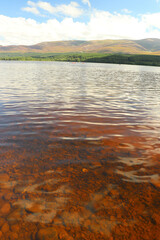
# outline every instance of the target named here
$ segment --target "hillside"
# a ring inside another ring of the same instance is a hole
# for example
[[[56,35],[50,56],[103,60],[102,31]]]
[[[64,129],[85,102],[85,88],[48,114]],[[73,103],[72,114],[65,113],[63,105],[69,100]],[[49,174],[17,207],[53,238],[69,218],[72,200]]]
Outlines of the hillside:
[[[0,46],[0,52],[3,53],[12,53],[10,52],[19,53],[35,52],[38,53],[75,53],[73,52],[80,53],[113,53],[134,54],[145,54],[160,55],[160,39],[159,39],[149,38],[151,39],[135,40],[107,40],[85,41],[80,41],[76,40],[70,41],[61,41],[45,42],[29,46],[21,45]]]

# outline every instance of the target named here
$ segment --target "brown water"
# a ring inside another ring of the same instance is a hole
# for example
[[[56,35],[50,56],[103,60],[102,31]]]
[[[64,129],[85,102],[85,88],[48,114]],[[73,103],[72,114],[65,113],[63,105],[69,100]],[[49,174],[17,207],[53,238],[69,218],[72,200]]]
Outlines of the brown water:
[[[103,240],[131,240],[160,240],[160,103],[160,68],[152,67],[128,66],[123,65],[40,62],[0,62],[0,230],[0,239],[4,240],[11,239],[30,239]]]

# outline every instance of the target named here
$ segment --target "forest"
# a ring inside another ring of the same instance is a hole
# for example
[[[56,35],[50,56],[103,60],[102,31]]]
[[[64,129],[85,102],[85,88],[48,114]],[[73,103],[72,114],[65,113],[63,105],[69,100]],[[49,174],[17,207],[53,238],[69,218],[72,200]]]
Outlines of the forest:
[[[130,54],[124,54],[118,53],[120,54],[98,53],[0,53],[0,60],[4,60],[11,61],[9,60],[22,61],[56,61],[77,62],[85,62],[106,63],[125,64],[138,65],[159,66],[160,66],[160,56],[156,55],[142,55],[134,54],[136,55]]]

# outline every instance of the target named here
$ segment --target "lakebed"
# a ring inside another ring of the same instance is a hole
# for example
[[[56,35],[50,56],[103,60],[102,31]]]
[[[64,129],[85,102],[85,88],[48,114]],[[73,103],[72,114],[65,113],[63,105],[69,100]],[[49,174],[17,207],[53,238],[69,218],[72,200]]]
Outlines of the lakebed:
[[[92,239],[98,240],[127,239],[159,239],[160,229],[160,178],[159,174],[160,166],[160,85],[160,69],[155,67],[147,67],[105,64],[44,62],[0,62],[1,81],[0,96],[0,226],[0,235],[1,239]]]

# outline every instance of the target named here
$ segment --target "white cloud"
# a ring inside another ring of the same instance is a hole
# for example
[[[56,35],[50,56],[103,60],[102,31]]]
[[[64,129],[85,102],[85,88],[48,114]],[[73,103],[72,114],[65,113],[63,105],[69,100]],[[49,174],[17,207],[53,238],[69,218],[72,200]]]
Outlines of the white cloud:
[[[140,39],[149,37],[149,38],[153,37],[160,38],[160,13],[149,14],[145,14],[137,17],[134,17],[128,14],[123,14],[115,13],[111,14],[110,12],[93,10],[87,23],[81,22],[76,21],[71,18],[65,17],[61,22],[55,19],[51,19],[47,21],[40,23],[32,19],[18,18],[13,18],[1,15],[0,16],[0,45],[19,44],[24,44],[29,45],[45,41],[69,40],[78,39],[76,40],[111,39]]]
[[[56,7],[55,8],[55,12],[58,13],[62,14],[66,16],[70,16],[71,17],[76,18],[82,15],[83,14],[83,10],[79,7],[79,4],[75,2],[72,2],[68,5],[64,5],[66,4],[59,5]]]
[[[56,10],[50,3],[46,2],[43,2],[41,1],[37,3],[36,6],[50,13],[55,13],[56,11]]]
[[[141,24],[138,19],[128,15],[118,14],[119,13],[112,14],[108,12],[104,11],[95,11],[91,16],[90,21],[88,24],[88,26],[90,38],[94,39],[102,39],[109,38],[113,39],[120,38],[133,38],[139,37],[143,33],[143,29]]]
[[[35,7],[26,7],[21,9],[24,11],[29,12],[30,12],[36,15],[40,15],[40,14],[39,10]]]
[[[27,4],[32,7],[36,7],[36,3],[31,1],[28,1]]]
[[[61,4],[56,6],[52,6],[50,3],[46,2],[40,1],[36,3],[31,1],[28,1],[27,4],[32,7],[28,7],[22,8],[23,11],[27,11],[36,14],[40,14],[40,10],[43,10],[51,14],[56,15],[60,14],[58,15],[68,16],[74,18],[80,17],[83,13],[84,12],[83,10],[77,2],[71,2],[67,5],[65,4]],[[89,0],[85,0],[83,1],[87,1]]]
[[[82,0],[83,5],[84,4],[87,4],[89,8],[90,6],[91,8],[91,4],[89,0]]]
[[[147,14],[142,15],[142,20],[147,27],[150,28],[154,28],[152,27],[160,29],[160,23],[159,25],[160,21],[160,11],[159,13]]]
[[[129,13],[133,12],[127,9],[122,9],[122,12],[127,14],[131,14]]]

